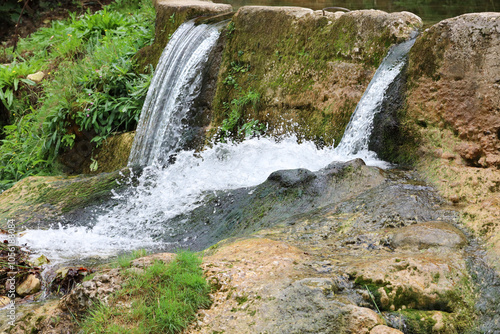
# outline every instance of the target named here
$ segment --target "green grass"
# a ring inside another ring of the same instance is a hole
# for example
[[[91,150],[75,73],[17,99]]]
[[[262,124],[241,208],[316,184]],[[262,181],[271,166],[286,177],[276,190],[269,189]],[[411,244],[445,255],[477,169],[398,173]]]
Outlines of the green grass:
[[[131,266],[131,262],[136,259],[147,255],[148,254],[146,250],[142,249],[140,250],[135,250],[131,253],[118,256],[117,261],[117,265],[122,268],[128,268]]]
[[[174,261],[168,264],[158,261],[139,273],[127,270],[126,282],[120,292],[111,299],[109,306],[97,305],[91,310],[81,324],[82,332],[90,333],[179,333],[189,325],[195,318],[197,310],[201,308],[207,308],[212,304],[208,295],[211,289],[203,276],[203,272],[200,266],[201,260],[196,254],[188,252],[180,252]],[[131,308],[118,307],[117,302],[131,304]]]

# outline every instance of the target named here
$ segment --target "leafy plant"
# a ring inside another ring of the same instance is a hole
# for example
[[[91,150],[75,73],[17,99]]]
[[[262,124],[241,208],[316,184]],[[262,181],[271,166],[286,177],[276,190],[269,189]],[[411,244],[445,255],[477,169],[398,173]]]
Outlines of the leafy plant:
[[[152,42],[154,14],[151,4],[145,0],[120,0],[94,14],[88,12],[78,18],[74,13],[66,21],[53,21],[50,27],[42,28],[27,38],[19,41],[17,51],[6,50],[15,60],[8,66],[0,66],[0,99],[11,118],[10,125],[3,129],[4,139],[0,148],[0,182],[4,188],[26,176],[58,173],[57,156],[78,141],[83,131],[93,136],[93,141],[98,145],[115,132],[134,130],[150,82],[152,71],[146,74],[136,74],[133,58],[138,49]],[[26,79],[26,75],[41,70],[46,74],[46,79],[33,88],[37,99],[32,99],[28,88],[35,83]]]
[[[259,134],[263,132],[265,128],[265,126],[261,124],[256,120],[252,119],[244,123],[242,117],[243,112],[246,108],[250,107],[257,113],[260,103],[260,94],[251,90],[237,99],[233,99],[230,105],[226,104],[226,108],[230,111],[227,118],[223,120],[219,133],[219,139],[224,142],[229,136],[243,135],[243,138]]]
[[[48,173],[47,168],[47,162],[44,158],[43,153],[43,142],[38,133],[32,132],[35,120],[32,114],[23,117],[15,124],[6,126],[7,137],[2,140],[2,144],[1,148],[3,153],[0,157],[0,191],[9,187],[14,183],[25,177],[36,174],[41,174]]]
[[[226,35],[229,37],[231,37],[235,29],[235,26],[233,21],[231,21],[227,26],[226,31]]]

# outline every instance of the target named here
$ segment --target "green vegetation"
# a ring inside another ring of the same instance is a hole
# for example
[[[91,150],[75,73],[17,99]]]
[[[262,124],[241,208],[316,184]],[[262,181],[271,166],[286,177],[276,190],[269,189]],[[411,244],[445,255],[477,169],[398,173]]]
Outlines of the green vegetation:
[[[120,292],[111,299],[108,306],[98,305],[90,311],[88,315],[81,325],[84,333],[179,333],[193,320],[198,309],[210,307],[211,303],[208,294],[212,290],[204,278],[200,267],[201,259],[195,254],[188,252],[180,252],[172,263],[166,264],[161,261],[157,261],[143,271],[127,271],[126,282]],[[131,308],[124,308],[117,303],[131,304]]]
[[[119,267],[124,268],[128,268],[131,266],[131,262],[136,259],[147,255],[147,251],[143,249],[139,249],[141,250],[135,250],[131,253],[122,255],[117,258],[117,263]]]
[[[253,136],[262,134],[265,130],[266,126],[254,118],[246,119],[251,115],[257,116],[261,103],[261,95],[251,88],[244,92],[243,88],[237,82],[242,75],[249,72],[251,67],[250,64],[237,60],[232,62],[226,76],[222,80],[222,84],[229,90],[235,91],[235,97],[230,103],[226,102],[221,103],[224,111],[224,118],[217,134],[217,139],[224,142],[229,138],[236,139],[242,139]],[[234,26],[232,20],[228,26],[228,35],[232,28],[234,31]],[[243,56],[244,52],[240,50],[237,53],[238,58]]]
[[[79,17],[72,13],[66,21],[53,21],[50,27],[42,28],[27,38],[19,41],[17,50],[7,49],[3,52],[14,60],[8,65],[0,65],[0,119],[4,120],[3,128],[0,133],[2,140],[0,148],[0,190],[10,187],[14,182],[31,175],[49,175],[58,173],[58,156],[81,141],[90,141],[97,146],[113,133],[135,129],[152,73],[136,66],[133,57],[140,48],[151,43],[153,38],[154,11],[149,1],[133,0],[117,1],[94,14],[89,12]],[[26,79],[27,74],[44,71],[45,79],[38,84]]]

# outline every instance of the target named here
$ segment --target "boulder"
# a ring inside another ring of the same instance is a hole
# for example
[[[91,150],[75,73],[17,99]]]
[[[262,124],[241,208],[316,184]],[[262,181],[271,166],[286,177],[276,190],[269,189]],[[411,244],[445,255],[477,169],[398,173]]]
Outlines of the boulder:
[[[428,29],[419,37],[410,53],[408,72],[410,90],[407,95],[408,115],[417,125],[417,120],[425,120],[423,124],[441,128],[450,127],[460,140],[468,141],[469,144],[456,146],[456,150],[468,164],[477,165],[480,157],[484,154],[484,159],[479,163],[483,166],[500,166],[500,68],[498,64],[498,54],[500,54],[500,12],[467,14],[442,21]]]

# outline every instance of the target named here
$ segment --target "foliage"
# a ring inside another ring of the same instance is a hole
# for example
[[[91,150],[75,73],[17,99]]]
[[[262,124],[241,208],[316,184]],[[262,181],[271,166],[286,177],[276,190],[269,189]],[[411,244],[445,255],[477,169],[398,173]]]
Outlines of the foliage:
[[[2,140],[1,152],[2,152],[0,163],[0,190],[8,188],[15,182],[25,177],[35,174],[43,174],[48,172],[46,161],[41,153],[43,142],[39,133],[32,130],[37,126],[36,121],[31,113],[19,119],[17,123],[5,127],[8,134],[6,138]]]
[[[200,268],[201,260],[197,255],[189,252],[180,252],[174,261],[167,265],[163,261],[158,261],[141,272],[128,270],[128,276],[122,290],[107,304],[111,306],[99,305],[92,309],[82,324],[83,333],[179,333],[193,320],[198,309],[210,307],[211,302],[208,295],[212,289],[204,278],[202,269]],[[125,311],[117,302],[131,303],[131,307]]]
[[[34,82],[24,77],[33,72],[35,68],[39,66],[41,62],[30,64],[23,62],[15,61],[8,65],[0,65],[0,99],[6,108],[11,108],[14,103],[14,95],[16,91],[20,88],[20,83],[24,83],[30,85],[34,85]]]
[[[224,142],[229,138],[238,139],[259,135],[265,131],[265,124],[260,124],[258,120],[252,119],[245,122],[244,115],[246,110],[250,107],[256,113],[258,113],[261,97],[259,93],[250,88],[245,94],[237,82],[237,77],[250,71],[250,65],[239,60],[230,62],[230,67],[227,75],[223,82],[228,88],[237,90],[239,96],[229,103],[225,102],[223,104],[225,111],[227,117],[222,122],[218,135],[218,139]],[[243,56],[244,52],[240,50],[237,54],[239,58]],[[228,29],[229,32],[231,26]]]
[[[229,137],[233,136],[234,137],[243,135],[244,138],[260,134],[265,130],[265,126],[256,120],[252,119],[246,122],[245,123],[242,116],[245,109],[250,107],[255,111],[257,111],[260,103],[260,94],[251,90],[237,99],[233,99],[229,106],[227,103],[225,106],[228,111],[228,117],[223,120],[219,133],[219,140],[224,141]]]
[[[57,172],[57,158],[60,153],[71,148],[84,132],[98,145],[114,132],[129,131],[135,128],[150,81],[152,73],[140,74],[136,73],[133,57],[139,49],[153,41],[154,10],[148,0],[119,0],[95,14],[89,12],[79,17],[72,13],[66,21],[53,21],[50,27],[42,28],[27,38],[19,41],[17,51],[5,50],[15,60],[8,66],[0,66],[0,97],[8,115],[10,124],[3,129],[3,143],[0,147],[0,185],[7,186],[25,176]],[[43,70],[47,77],[36,87],[36,92],[29,89],[34,83],[26,79],[26,75]],[[28,97],[22,99],[19,91]]]

